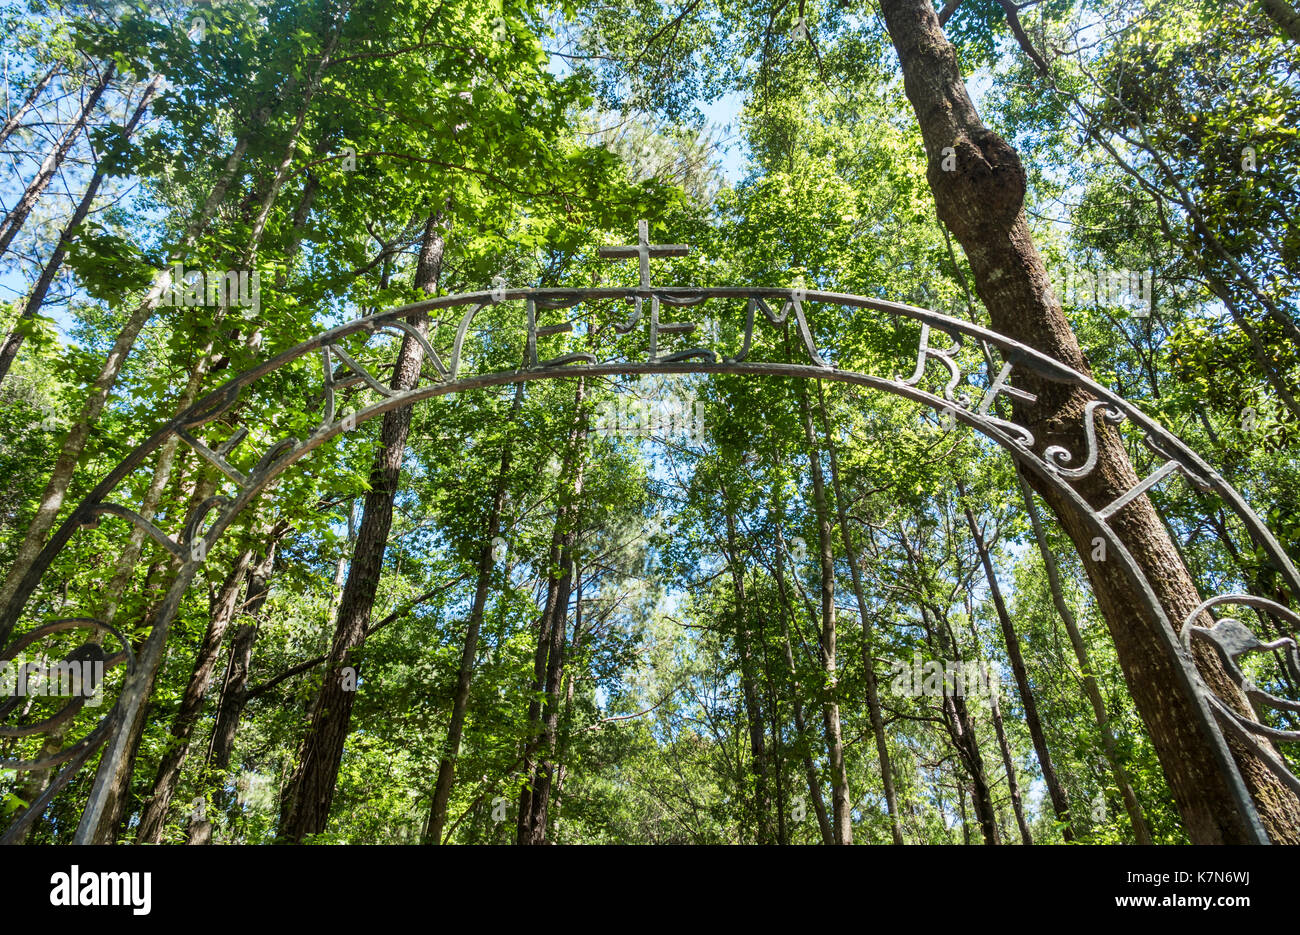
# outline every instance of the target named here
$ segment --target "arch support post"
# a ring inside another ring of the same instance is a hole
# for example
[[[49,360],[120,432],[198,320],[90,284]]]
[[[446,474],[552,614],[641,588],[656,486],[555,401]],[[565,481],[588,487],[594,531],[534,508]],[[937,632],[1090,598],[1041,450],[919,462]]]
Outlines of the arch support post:
[[[117,703],[117,711],[98,765],[89,798],[73,838],[74,845],[112,843],[112,828],[105,823],[117,809],[117,802],[128,790],[136,724],[142,716],[163,658],[170,626],[181,601],[201,563],[191,560],[183,565],[156,614],[148,636],[139,654],[135,671],[127,680]]]

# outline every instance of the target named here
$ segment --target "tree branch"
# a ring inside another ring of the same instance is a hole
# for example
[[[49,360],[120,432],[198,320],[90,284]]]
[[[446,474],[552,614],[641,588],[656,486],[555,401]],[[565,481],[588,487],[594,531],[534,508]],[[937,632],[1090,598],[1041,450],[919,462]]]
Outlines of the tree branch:
[[[377,623],[367,628],[364,633],[360,645],[375,632],[406,616],[417,606],[431,599],[466,579],[469,574],[462,574],[456,578],[413,599]],[[249,700],[262,694],[289,678],[307,671],[326,661],[328,657],[323,654],[291,667],[248,691],[245,698]]]

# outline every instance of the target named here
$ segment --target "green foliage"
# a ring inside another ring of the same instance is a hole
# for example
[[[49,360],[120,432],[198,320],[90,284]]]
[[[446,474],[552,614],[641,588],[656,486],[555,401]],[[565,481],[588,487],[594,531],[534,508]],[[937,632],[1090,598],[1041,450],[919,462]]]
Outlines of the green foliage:
[[[968,703],[1003,841],[1020,840],[1009,791],[1015,780],[1035,842],[1060,842],[994,601],[965,514],[970,508],[994,561],[1080,844],[1131,843],[1136,837],[1118,783],[1128,777],[1158,843],[1182,843],[1182,825],[1081,564],[1054,523],[1046,533],[1117,743],[1108,751],[1006,453],[902,399],[844,383],[669,375],[545,380],[434,397],[415,407],[368,634],[348,660],[361,673],[327,827],[310,844],[421,842],[441,761],[456,765],[445,839],[459,843],[511,843],[545,702],[557,705],[548,838],[559,843],[822,843],[814,799],[831,800],[828,712],[838,710],[855,841],[893,840],[867,684],[876,681],[903,836],[912,843],[978,843],[973,768],[942,699],[892,689],[893,674],[928,662],[981,661],[1001,676],[998,715],[985,695]],[[198,7],[140,2],[113,7],[9,3],[0,13],[15,66],[11,98],[58,62],[71,90],[90,80],[86,62],[114,62],[120,72],[61,179],[76,193],[98,166],[106,186],[88,220],[68,232],[67,257],[38,314],[22,319],[23,295],[0,313],[22,349],[0,387],[0,567],[13,562],[64,443],[149,286],[178,259],[188,270],[258,272],[259,306],[164,305],[146,315],[79,456],[60,519],[138,444],[226,380],[344,321],[429,297],[415,285],[426,228],[441,232],[436,295],[523,286],[635,285],[636,267],[596,257],[648,217],[652,241],[692,243],[690,256],[655,261],[656,283],[806,287],[919,304],[985,323],[968,267],[935,217],[924,150],[884,27],[873,9],[842,3],[493,2],[233,0]],[[1049,1],[1021,8],[1029,38],[1051,58],[1046,78],[1027,63],[996,0],[964,0],[946,30],[991,122],[1016,144],[1029,170],[1029,213],[1050,266],[1154,271],[1154,314],[1079,293],[1060,296],[1097,379],[1145,408],[1209,459],[1258,509],[1290,554],[1300,556],[1297,270],[1293,48],[1250,3]],[[195,802],[203,802],[218,842],[270,843],[325,679],[336,617],[382,438],[379,418],[327,443],[263,493],[213,549],[178,610],[136,757],[121,838],[131,840],[167,753],[184,749],[161,840],[182,843]],[[177,570],[167,551],[112,515],[76,534],[43,579],[23,619],[106,615],[139,645]],[[1206,589],[1287,596],[1278,572],[1217,502],[1173,482],[1151,492],[1189,566]],[[311,436],[325,406],[318,355],[262,377],[203,436],[217,443],[249,429],[227,461],[247,473],[277,440]],[[908,319],[860,308],[812,320],[818,345],[839,369],[888,376],[914,368],[919,328]],[[184,445],[169,470],[135,466],[113,496],[174,529],[223,479]],[[610,334],[627,308],[615,301],[537,310],[541,324],[574,326],[540,340],[543,357],[592,351],[641,358],[645,333]],[[602,433],[599,413],[638,397],[701,404],[707,431],[696,439]],[[526,355],[517,306],[485,305],[464,341],[466,371],[512,371]],[[574,560],[558,694],[536,687],[539,629],[567,536]],[[257,630],[236,742],[225,769],[208,759],[218,709],[238,668],[231,646],[246,626]],[[187,740],[174,735],[184,697],[226,589],[237,596]],[[445,749],[469,619],[481,578],[486,593],[459,749]],[[736,98],[741,171],[723,168],[701,108]],[[72,210],[48,197],[17,245],[45,262]],[[759,320],[748,360],[803,362],[798,332]],[[89,790],[77,783],[51,808],[32,840],[66,842]],[[358,333],[340,346],[378,373],[401,338]],[[738,352],[743,333],[732,309],[711,322],[710,346]],[[31,777],[0,773],[0,817],[21,810]],[[275,546],[266,602],[249,609],[248,570]],[[165,77],[143,125],[128,137],[124,119],[153,75]],[[1159,466],[1137,436],[1124,436],[1139,474]],[[433,309],[429,332],[442,348],[459,321]],[[355,384],[336,390],[336,412],[373,401]],[[837,618],[834,672],[824,658],[828,601]],[[5,756],[34,754],[44,737],[0,741]],[[967,374],[985,366],[979,347],[967,346],[955,358]],[[66,735],[84,737],[102,714],[85,708]],[[502,555],[487,533],[500,485]],[[1083,22],[1099,32],[1095,44],[1067,42]],[[61,114],[51,93],[30,122]],[[26,124],[14,140],[39,146]]]

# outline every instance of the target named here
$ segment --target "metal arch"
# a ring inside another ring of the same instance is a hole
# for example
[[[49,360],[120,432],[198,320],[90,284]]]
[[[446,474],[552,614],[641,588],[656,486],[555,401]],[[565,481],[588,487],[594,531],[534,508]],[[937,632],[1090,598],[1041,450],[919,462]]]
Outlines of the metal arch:
[[[22,812],[0,840],[4,844],[20,842],[29,827],[115,729],[120,721],[120,699],[87,735],[51,755],[32,761],[0,759],[0,768],[14,770],[47,769],[67,763],[33,802]],[[34,629],[13,642],[0,653],[0,661],[10,661],[23,649],[42,637],[65,631],[90,628],[113,636],[121,647],[119,651],[102,659],[105,670],[126,661],[126,682],[131,682],[136,672],[136,659],[130,641],[118,630],[91,617],[56,619]],[[75,696],[59,712],[41,722],[16,728],[0,728],[0,736],[23,736],[48,730],[71,720],[85,707],[85,696]],[[0,705],[0,718],[7,716],[17,698]]]
[[[1236,491],[1192,450],[1130,403],[1084,375],[1027,346],[978,325],[918,307],[860,296],[804,289],[651,287],[586,289],[499,289],[423,300],[340,325],[267,360],[206,395],[135,448],[70,514],[35,560],[9,604],[0,610],[0,640],[7,638],[51,562],[76,531],[107,511],[138,524],[181,561],[179,572],[156,614],[138,662],[109,716],[83,742],[108,740],[107,757],[121,756],[126,732],[108,725],[130,723],[142,702],[147,676],[159,662],[173,615],[211,545],[272,480],[329,440],[371,418],[434,397],[465,390],[555,377],[652,373],[718,373],[821,378],[883,390],[949,414],[993,440],[1066,497],[1106,541],[1158,620],[1166,648],[1184,689],[1200,711],[1201,725],[1233,790],[1244,821],[1261,844],[1268,840],[1220,727],[1223,704],[1204,683],[1145,576],[1106,520],[1165,477],[1179,472],[1199,488],[1216,492],[1244,522],[1253,540],[1269,554],[1294,591],[1300,595],[1300,574],[1273,536]],[[285,438],[269,447],[248,474],[233,467],[226,459],[248,434],[240,429],[224,443],[210,448],[193,433],[235,407],[244,389],[263,377],[311,354],[323,360],[319,402],[325,416],[306,439]],[[222,472],[235,487],[229,496],[210,497],[189,516],[178,539],[172,539],[133,511],[106,501],[111,491],[172,436],[181,439]],[[823,359],[803,311],[806,302],[865,309],[916,320],[922,325],[915,373],[906,380],[839,370]],[[627,334],[640,325],[640,307],[649,298],[649,360],[599,362],[591,355],[568,355],[539,363],[536,356],[537,339],[568,329],[564,326],[538,327],[535,311],[606,300],[629,300],[637,310],[629,321],[615,324],[614,333]],[[354,335],[412,334],[403,320],[414,313],[466,306],[446,363],[431,342],[419,341],[436,374],[432,382],[405,392],[388,388],[339,344]],[[988,414],[998,393],[1032,403],[1036,397],[1006,382],[1017,367],[1052,381],[1076,385],[1093,395],[1084,412],[1085,461],[1071,469],[1075,456],[1056,445],[1040,456],[1033,452],[1034,437],[1026,427]],[[1096,462],[1094,415],[1098,412],[1113,424],[1128,419],[1166,463],[1107,507],[1095,511],[1069,483],[1090,473]],[[466,336],[475,318],[486,306],[523,301],[529,367],[459,377]],[[658,357],[658,336],[693,332],[691,322],[659,322],[658,308],[699,306],[710,299],[745,300],[744,341],[739,352],[727,358],[702,347]],[[747,360],[757,309],[775,326],[794,315],[810,364],[755,363]],[[996,378],[990,372],[981,403],[970,410],[967,394],[953,394],[963,375],[956,357],[965,337],[999,349],[1005,363]],[[333,390],[350,385],[363,386],[381,398],[339,419]],[[949,376],[940,396],[919,388],[931,360],[942,364]],[[93,793],[77,836],[94,823],[103,804]],[[956,343],[947,349],[929,346],[932,330],[944,331]],[[60,758],[84,763],[81,749]],[[201,532],[202,521],[215,509],[218,516]],[[346,365],[336,373],[331,355]]]

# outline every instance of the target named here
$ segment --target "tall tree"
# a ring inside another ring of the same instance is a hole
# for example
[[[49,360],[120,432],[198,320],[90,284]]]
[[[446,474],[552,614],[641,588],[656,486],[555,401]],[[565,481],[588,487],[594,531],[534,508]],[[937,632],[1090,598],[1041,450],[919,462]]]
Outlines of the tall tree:
[[[920,124],[929,166],[927,172],[940,220],[951,229],[971,264],[976,290],[997,330],[1083,373],[1091,372],[1052,288],[1024,215],[1025,171],[1013,147],[982,123],[966,89],[956,58],[929,0],[882,0],[881,8],[902,67],[906,92]],[[1093,532],[1055,489],[1032,481],[1057,514],[1081,555],[1113,636],[1130,689],[1148,727],[1190,835],[1199,843],[1242,842],[1252,840],[1192,699],[1183,689],[1156,618],[1144,611],[1145,601],[1119,564],[1091,558]],[[1146,496],[1138,496],[1110,522],[1146,576],[1172,624],[1178,628],[1201,601],[1195,585]],[[1087,447],[1082,424],[1086,395],[1081,388],[1051,382],[1029,371],[1021,375],[1021,387],[1037,396],[1034,404],[1015,403],[1016,418],[1032,431],[1039,445],[1061,445],[1074,452]],[[1275,842],[1300,842],[1300,801],[1250,752],[1234,743],[1238,764],[1260,807],[1265,830]],[[1139,480],[1115,430],[1105,425],[1098,428],[1096,468],[1076,486],[1095,509],[1102,509],[1136,486]],[[1245,699],[1211,658],[1198,661],[1213,685],[1247,712]],[[945,153],[955,153],[955,171],[944,171]]]
[[[280,836],[296,843],[325,829],[347,734],[359,675],[350,655],[362,640],[373,613],[411,422],[410,406],[386,412],[355,546],[339,608],[326,675],[313,705],[310,727],[299,752],[297,769],[282,798]],[[416,290],[431,293],[436,291],[445,251],[446,217],[441,209],[427,216],[414,281]],[[422,344],[408,333],[403,338],[391,384],[394,390],[407,390],[417,385],[424,355]],[[428,334],[428,313],[415,311],[406,321],[423,336]]]

